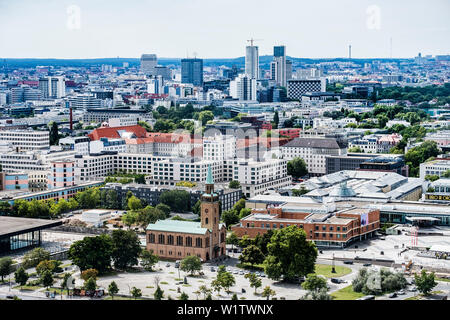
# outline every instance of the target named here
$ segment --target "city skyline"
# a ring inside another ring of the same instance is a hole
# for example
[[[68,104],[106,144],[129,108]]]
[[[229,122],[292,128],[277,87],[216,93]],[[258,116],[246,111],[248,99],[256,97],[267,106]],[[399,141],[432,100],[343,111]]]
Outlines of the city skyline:
[[[450,26],[448,15],[450,4],[442,0],[432,0],[433,5],[417,1],[376,2],[347,0],[336,3],[329,1],[321,1],[317,3],[299,3],[295,1],[280,1],[277,6],[290,9],[281,11],[280,16],[274,15],[275,11],[266,9],[271,5],[268,1],[247,1],[243,3],[232,0],[218,10],[219,3],[200,0],[184,1],[174,0],[171,5],[154,1],[139,2],[133,1],[126,8],[119,1],[90,3],[86,1],[50,1],[37,3],[26,0],[10,2],[0,0],[0,37],[8,44],[0,52],[1,58],[59,58],[63,59],[117,57],[137,58],[144,53],[154,53],[163,58],[183,58],[196,56],[200,58],[232,58],[244,56],[250,38],[263,39],[256,43],[260,56],[271,54],[273,46],[285,45],[290,57],[321,58],[348,57],[348,46],[352,45],[352,58],[413,58],[419,53],[436,55],[449,54],[450,46],[445,40]],[[255,13],[250,16],[242,15],[249,10]]]

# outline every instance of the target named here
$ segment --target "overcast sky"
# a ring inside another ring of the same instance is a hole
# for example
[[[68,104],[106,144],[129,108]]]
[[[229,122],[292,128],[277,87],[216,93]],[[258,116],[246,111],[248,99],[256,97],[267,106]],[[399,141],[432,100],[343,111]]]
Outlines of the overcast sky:
[[[352,58],[386,58],[391,56],[390,44],[392,39],[392,57],[414,57],[420,51],[423,55],[450,54],[450,0],[442,0],[269,0],[89,0],[0,0],[0,58],[89,58],[112,57],[137,58],[143,53],[155,53],[159,57],[181,58],[196,55],[202,58],[232,58],[245,55],[246,39],[255,38],[261,55],[272,54],[274,45],[286,45],[287,56],[313,58],[348,57],[348,44],[352,44]]]

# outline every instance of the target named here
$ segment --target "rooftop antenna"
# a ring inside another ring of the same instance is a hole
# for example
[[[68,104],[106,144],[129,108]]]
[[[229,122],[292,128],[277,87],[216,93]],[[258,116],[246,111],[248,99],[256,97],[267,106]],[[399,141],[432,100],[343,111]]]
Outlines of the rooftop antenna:
[[[197,57],[197,52],[193,52],[194,58],[195,60]]]
[[[351,47],[353,46],[349,45],[349,59],[351,59]]]

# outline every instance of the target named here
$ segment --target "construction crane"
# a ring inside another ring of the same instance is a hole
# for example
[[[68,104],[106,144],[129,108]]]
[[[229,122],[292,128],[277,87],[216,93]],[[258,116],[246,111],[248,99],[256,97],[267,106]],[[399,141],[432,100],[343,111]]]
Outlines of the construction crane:
[[[251,39],[245,41],[250,42],[250,45],[253,46],[253,42],[256,41],[260,41],[264,39],[255,39],[251,38]]]

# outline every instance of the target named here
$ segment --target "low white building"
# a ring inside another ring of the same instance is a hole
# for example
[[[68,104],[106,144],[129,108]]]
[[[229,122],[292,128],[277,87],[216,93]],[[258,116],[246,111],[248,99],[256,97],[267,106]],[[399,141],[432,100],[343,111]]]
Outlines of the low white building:
[[[105,222],[111,218],[111,212],[110,210],[98,209],[94,209],[92,210],[88,210],[83,212],[81,218],[82,221],[88,224],[92,225],[96,227],[101,227],[103,224]]]

